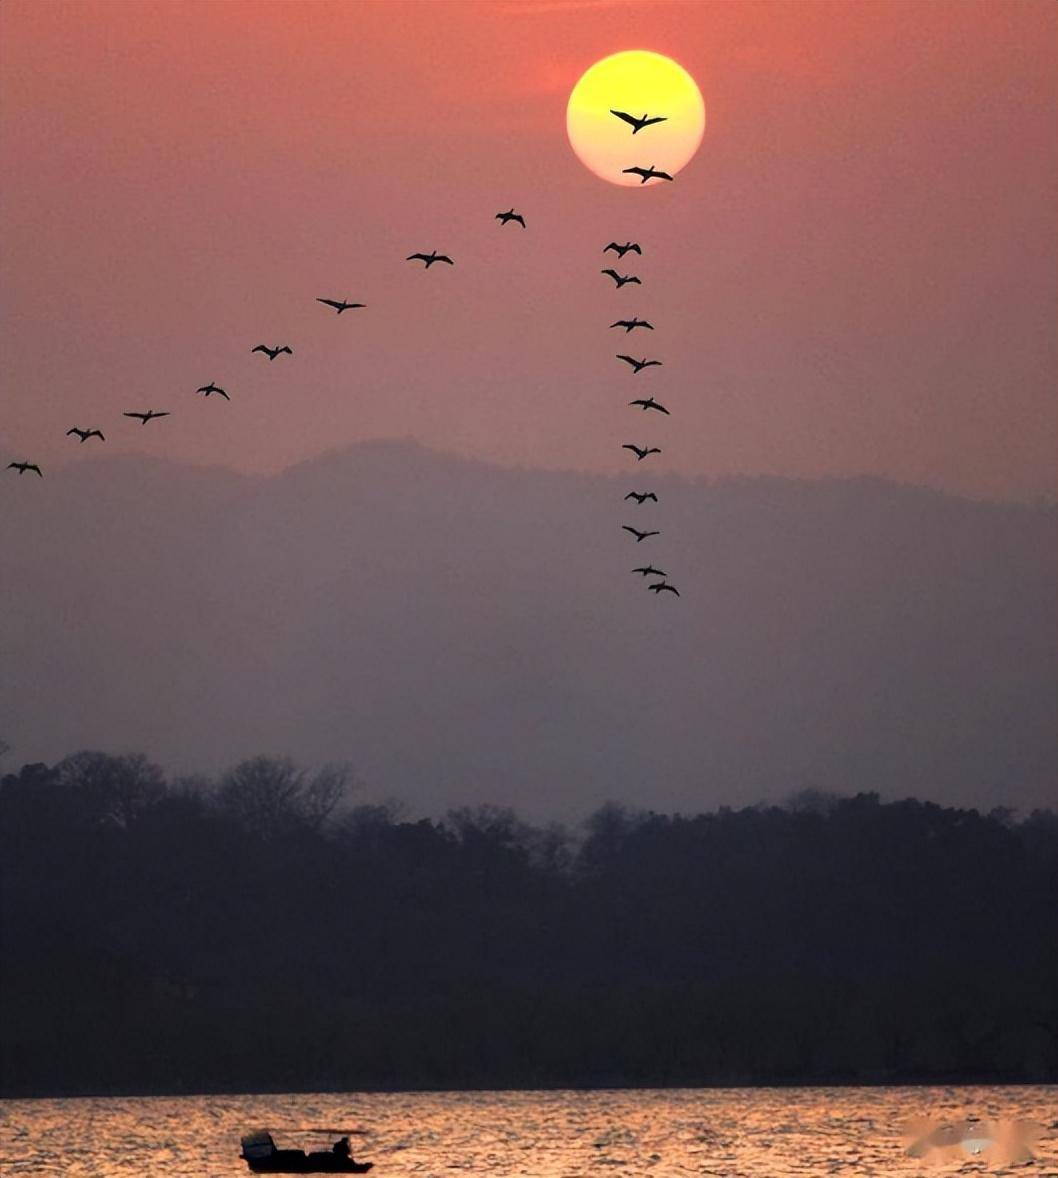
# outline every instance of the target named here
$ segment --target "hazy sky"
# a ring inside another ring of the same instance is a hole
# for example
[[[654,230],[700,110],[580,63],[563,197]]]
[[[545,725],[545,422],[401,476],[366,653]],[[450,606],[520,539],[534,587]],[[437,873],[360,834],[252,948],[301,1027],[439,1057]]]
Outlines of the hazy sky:
[[[656,387],[679,416],[665,469],[681,473],[874,474],[987,496],[1053,494],[1055,438],[1055,11],[1051,3],[624,3],[602,0],[476,3],[46,3],[7,0],[0,8],[5,360],[0,445],[46,464],[87,455],[64,431],[72,425],[104,427],[110,454],[124,448],[264,472],[357,440],[395,435],[501,462],[607,471],[626,469],[630,376],[616,361],[615,311],[646,315],[659,325],[647,349],[666,363]],[[578,163],[565,140],[564,106],[577,77],[602,55],[639,47],[673,55],[700,83],[708,118],[702,150],[674,184],[629,191],[606,184]],[[598,272],[610,237],[643,242],[642,289],[614,290]],[[403,257],[436,246],[458,263],[424,273]],[[271,364],[248,351],[255,343],[291,343],[297,355]],[[173,410],[168,421],[141,428],[119,413],[149,407]],[[321,294],[369,304],[339,319],[312,301]],[[194,389],[212,378],[231,391],[232,404],[196,398]],[[492,214],[515,204],[529,228],[499,227]]]

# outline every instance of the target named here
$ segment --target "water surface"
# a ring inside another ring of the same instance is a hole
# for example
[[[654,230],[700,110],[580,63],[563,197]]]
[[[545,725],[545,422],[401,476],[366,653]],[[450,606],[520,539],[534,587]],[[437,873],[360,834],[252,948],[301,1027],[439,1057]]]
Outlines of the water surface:
[[[280,1145],[328,1147],[329,1140],[282,1132],[287,1127],[362,1127],[366,1134],[352,1138],[355,1157],[375,1162],[372,1178],[469,1174],[547,1178],[594,1178],[649,1173],[657,1176],[706,1175],[721,1178],[785,1178],[791,1176],[981,1173],[1058,1175],[1058,1087],[743,1089],[210,1096],[0,1101],[0,1171],[5,1175],[176,1176],[198,1178],[249,1173],[238,1155],[240,1133],[256,1127],[272,1128]],[[967,1117],[1035,1120],[1046,1128],[1033,1164],[990,1170],[980,1158],[932,1168],[907,1157],[898,1126],[914,1115],[952,1122]]]

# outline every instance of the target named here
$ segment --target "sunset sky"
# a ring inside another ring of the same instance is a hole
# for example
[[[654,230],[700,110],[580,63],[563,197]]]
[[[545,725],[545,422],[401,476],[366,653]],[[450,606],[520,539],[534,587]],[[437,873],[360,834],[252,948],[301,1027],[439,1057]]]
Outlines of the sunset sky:
[[[665,360],[665,393],[680,417],[665,469],[701,476],[873,474],[979,496],[1053,496],[1055,431],[1055,8],[1049,3],[627,3],[608,0],[498,0],[492,3],[47,3],[7,0],[0,9],[5,361],[0,447],[50,466],[91,456],[64,433],[72,425],[103,427],[108,447],[265,472],[365,438],[396,437],[507,464],[610,472],[625,469],[628,420],[613,408],[633,378],[616,363],[615,311],[645,315],[658,325],[646,352]],[[577,160],[565,136],[566,101],[579,76],[598,58],[633,47],[671,55],[698,81],[709,117],[701,149],[674,184],[629,190],[604,183]],[[608,239],[642,241],[641,287],[617,291],[599,273]],[[404,256],[437,247],[457,263],[424,273]],[[296,354],[271,365],[248,350],[257,343],[290,343]],[[142,428],[119,414],[148,407],[173,411],[168,421]],[[369,305],[339,319],[312,300],[343,296]],[[209,379],[231,391],[232,404],[193,395]],[[529,227],[498,226],[492,215],[514,205]]]

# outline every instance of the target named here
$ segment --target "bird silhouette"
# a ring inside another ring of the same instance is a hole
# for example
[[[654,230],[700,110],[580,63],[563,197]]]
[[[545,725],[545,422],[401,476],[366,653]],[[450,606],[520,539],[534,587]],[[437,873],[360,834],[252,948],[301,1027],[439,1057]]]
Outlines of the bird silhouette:
[[[663,121],[667,121],[667,117],[663,116],[647,117],[646,111],[640,119],[625,112],[616,110],[611,108],[610,113],[632,126],[632,135],[634,136],[640,130],[646,127]]]
[[[99,429],[84,430],[77,427],[74,427],[66,432],[66,436],[77,435],[81,444],[91,437],[96,436],[105,441],[105,437]]]
[[[362,308],[366,306],[365,304],[348,302],[343,300],[336,300],[328,298],[315,298],[317,302],[334,308],[339,315],[344,311],[350,309]]]
[[[648,398],[634,400],[627,403],[631,406],[637,405],[641,407],[643,412],[653,409],[666,415],[670,415],[667,409],[652,397]]]
[[[21,462],[13,462],[8,463],[8,469],[15,468],[20,476],[28,471],[34,471],[38,476],[43,477],[42,473],[39,467],[36,463],[31,463],[27,461]]]
[[[259,352],[266,354],[271,362],[280,354],[285,353],[293,355],[292,349],[287,345],[270,348],[264,344],[260,344],[251,349],[251,354]]]
[[[648,565],[635,568],[636,569],[630,570],[634,573],[639,573],[645,576],[655,575],[663,577],[667,575],[664,571],[656,569],[653,565]]]
[[[429,269],[432,264],[436,262],[444,262],[450,265],[455,265],[449,256],[438,254],[435,249],[431,254],[427,254],[420,252],[414,253],[405,260],[422,260],[425,264],[425,269]]]
[[[641,284],[641,280],[637,276],[631,275],[619,275],[612,267],[599,271],[603,274],[611,277],[615,282],[617,290],[627,284]]]
[[[199,387],[196,391],[204,394],[207,398],[214,393],[220,394],[225,399],[230,401],[230,398],[224,389],[217,386],[212,381],[206,386]]]
[[[622,174],[633,174],[641,176],[641,184],[645,184],[648,180],[656,178],[668,181],[673,181],[673,176],[663,171],[656,170],[652,164],[649,168],[643,168],[638,166],[622,169]]]
[[[648,499],[658,502],[657,495],[653,492],[639,493],[631,490],[623,499],[627,500],[630,498],[635,499],[638,505],[642,505],[643,502]]]
[[[634,318],[630,320],[620,320],[610,325],[610,328],[620,327],[626,329],[626,334],[638,327],[654,330],[653,325],[647,321]]]
[[[664,581],[649,585],[647,588],[659,595],[661,591],[668,591],[677,596],[680,596],[679,591],[673,586]]]
[[[523,215],[516,213],[513,208],[506,212],[497,213],[494,218],[498,220],[504,225],[512,221],[520,223],[523,229],[526,227]]]
[[[638,360],[630,356],[623,354],[617,354],[616,358],[620,359],[630,364],[634,370],[635,375],[644,368],[651,366],[662,366],[662,361],[644,359]]]
[[[636,454],[637,460],[641,460],[651,453],[661,453],[661,449],[654,447],[641,448],[633,444],[623,444],[621,448],[629,449]]]
[[[649,531],[641,531],[629,525],[622,525],[622,529],[628,531],[635,536],[637,543],[651,536],[661,534],[659,530]]]
[[[124,412],[123,416],[140,419],[144,426],[148,421],[152,419],[170,415],[169,411],[158,411],[150,410],[145,412]]]
[[[628,242],[622,245],[615,242],[610,242],[603,250],[604,253],[612,250],[618,254],[619,258],[623,258],[624,254],[630,251],[642,255],[642,251],[638,243]]]

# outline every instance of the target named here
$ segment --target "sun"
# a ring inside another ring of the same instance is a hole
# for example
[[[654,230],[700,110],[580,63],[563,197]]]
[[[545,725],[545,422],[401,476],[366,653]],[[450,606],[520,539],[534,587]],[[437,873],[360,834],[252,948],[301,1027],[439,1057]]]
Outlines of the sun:
[[[650,188],[666,182],[652,179],[642,185],[639,176],[623,174],[622,169],[632,166],[652,167],[675,176],[693,157],[701,142],[705,126],[705,108],[701,93],[690,74],[669,57],[645,50],[631,50],[613,54],[595,63],[583,74],[571,93],[567,108],[567,134],[575,154],[594,174],[617,185]],[[610,113],[614,108],[637,118],[661,116],[665,121],[648,125],[633,133],[633,126]]]

